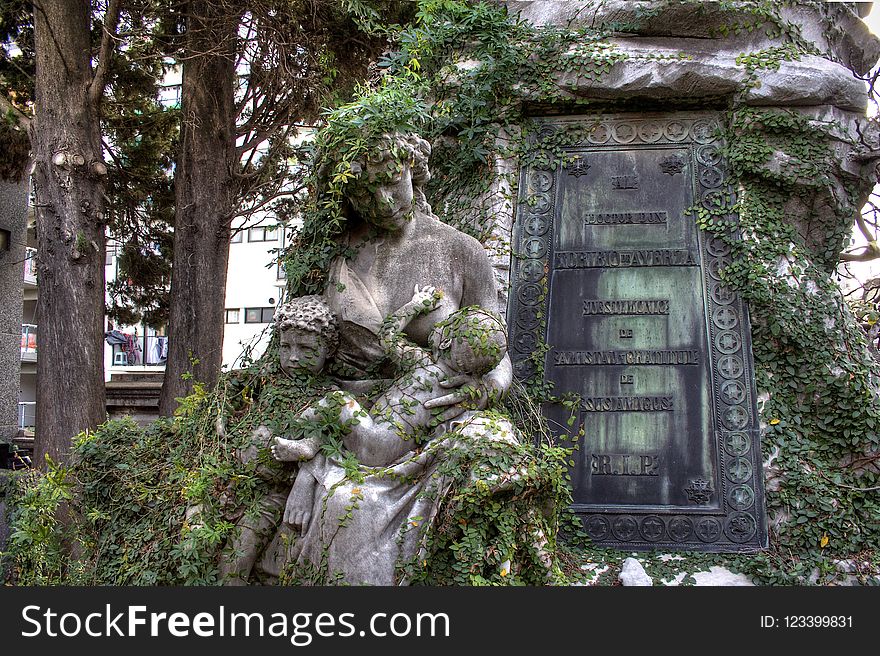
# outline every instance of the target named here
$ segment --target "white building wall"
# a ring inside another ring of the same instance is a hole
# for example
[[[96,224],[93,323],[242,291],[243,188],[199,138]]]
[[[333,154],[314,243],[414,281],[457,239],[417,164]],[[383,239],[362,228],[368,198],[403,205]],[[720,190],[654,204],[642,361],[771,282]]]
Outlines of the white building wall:
[[[36,250],[36,238],[33,214],[33,208],[28,209],[28,226],[26,239],[27,251],[24,272],[22,296],[22,335],[18,401],[18,428],[32,429],[35,423],[36,375],[39,341],[32,341],[37,339],[36,331],[39,321],[36,311],[38,292],[35,264]],[[34,332],[30,333],[30,328],[34,328]]]
[[[268,231],[276,219],[265,216],[260,222],[249,221],[246,228],[239,224],[233,226],[238,232],[230,246],[226,293],[227,321],[224,326],[223,367],[229,369],[240,366],[242,353],[250,347],[252,357],[257,358],[263,353],[271,335],[271,316],[283,290],[284,280],[279,278],[279,268],[276,262],[277,252],[283,245],[282,230]],[[105,380],[109,380],[114,372],[162,371],[165,366],[145,364],[146,354],[141,352],[141,362],[136,365],[114,363],[114,348],[105,342]],[[142,326],[126,326],[114,325],[115,329],[123,333],[136,335],[138,341],[147,351],[154,347],[153,331]],[[108,242],[108,255],[105,273],[108,282],[116,277],[116,254]],[[247,321],[249,309],[251,318],[257,321]]]
[[[266,220],[255,227],[242,229],[230,245],[230,251],[226,295],[227,318],[224,331],[223,360],[224,368],[235,368],[240,365],[242,353],[252,347],[252,357],[257,358],[263,353],[271,335],[271,316],[282,292],[284,281],[278,278],[277,253],[282,246],[281,229],[269,231],[270,221]]]

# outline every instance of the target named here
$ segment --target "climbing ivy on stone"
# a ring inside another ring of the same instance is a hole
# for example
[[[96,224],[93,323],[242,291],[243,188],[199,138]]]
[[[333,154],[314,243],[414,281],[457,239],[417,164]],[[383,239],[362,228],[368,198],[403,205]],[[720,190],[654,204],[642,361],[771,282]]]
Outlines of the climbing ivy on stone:
[[[733,262],[722,271],[725,281],[740,293],[750,306],[757,385],[759,392],[768,509],[772,537],[771,550],[738,562],[765,582],[795,583],[833,581],[843,575],[834,563],[856,557],[875,563],[880,527],[880,505],[877,501],[880,415],[880,364],[869,352],[866,336],[846,305],[833,275],[838,255],[850,234],[858,192],[851,187],[836,195],[831,194],[833,155],[829,144],[837,137],[836,126],[820,125],[795,112],[741,108],[730,113],[726,157],[739,188],[736,210],[740,223],[736,230],[723,210],[697,212],[700,227],[725,239],[731,245]],[[797,205],[801,198],[826,193],[836,204],[815,230],[825,238],[812,241],[806,223],[817,218]]]

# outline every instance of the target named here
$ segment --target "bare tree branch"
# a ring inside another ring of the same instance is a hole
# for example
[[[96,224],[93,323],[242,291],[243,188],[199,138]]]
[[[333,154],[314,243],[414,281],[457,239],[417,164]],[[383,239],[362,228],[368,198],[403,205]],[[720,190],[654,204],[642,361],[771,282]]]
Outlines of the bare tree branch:
[[[103,23],[103,31],[97,66],[95,70],[94,76],[89,88],[89,102],[93,110],[97,110],[102,100],[111,58],[115,48],[116,36],[116,30],[118,26],[122,4],[122,0],[109,0]]]
[[[840,262],[866,262],[871,261],[880,257],[880,250],[876,242],[871,242],[860,251],[853,253],[843,253],[839,256]]]

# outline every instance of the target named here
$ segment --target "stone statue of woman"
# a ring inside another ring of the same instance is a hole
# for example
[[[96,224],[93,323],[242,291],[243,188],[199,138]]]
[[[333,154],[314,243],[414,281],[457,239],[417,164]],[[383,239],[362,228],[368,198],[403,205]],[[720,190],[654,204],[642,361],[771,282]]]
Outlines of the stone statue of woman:
[[[343,240],[351,257],[339,256],[331,265],[324,298],[337,319],[339,342],[329,370],[335,372],[337,385],[347,393],[358,394],[369,404],[367,393],[396,377],[395,364],[382,340],[383,321],[411,301],[414,288],[430,288],[439,292],[430,309],[407,320],[403,333],[406,339],[426,349],[433,330],[463,308],[477,306],[498,316],[498,298],[492,267],[484,248],[477,240],[439,221],[427,203],[422,187],[428,180],[429,143],[415,135],[395,134],[382,136],[364,159],[350,165],[356,179],[348,185],[349,225]],[[504,349],[489,372],[450,375],[433,390],[413,401],[435,412],[434,431],[417,449],[389,449],[389,462],[361,463],[354,473],[350,464],[320,452],[300,467],[307,477],[317,483],[310,511],[297,513],[301,536],[294,538],[287,559],[296,563],[300,582],[394,585],[408,583],[402,566],[415,561],[424,547],[424,539],[452,482],[442,465],[466,452],[469,439],[485,444],[516,443],[515,431],[508,419],[484,411],[502,398],[512,381],[512,367]],[[498,485],[510,480],[509,471],[490,478]]]
[[[414,285],[431,287],[442,292],[443,298],[433,311],[415,319],[405,329],[405,335],[419,346],[426,347],[432,328],[462,307],[477,306],[501,314],[492,266],[484,248],[476,239],[440,221],[427,202],[423,189],[430,176],[427,164],[431,146],[419,136],[395,134],[382,137],[365,161],[353,163],[352,169],[358,176],[347,196],[352,210],[349,231],[343,238],[356,253],[351,259],[337,258],[331,268],[325,296],[340,322],[340,344],[336,356],[338,363],[350,366],[349,378],[355,379],[390,373],[379,338],[383,320],[410,300]],[[486,408],[491,397],[499,398],[512,383],[512,369],[509,357],[505,357],[495,369],[478,379],[460,377],[448,382],[450,393],[435,400],[434,405],[445,408],[444,418],[449,419],[465,411],[458,403],[475,392],[480,396],[470,407]]]

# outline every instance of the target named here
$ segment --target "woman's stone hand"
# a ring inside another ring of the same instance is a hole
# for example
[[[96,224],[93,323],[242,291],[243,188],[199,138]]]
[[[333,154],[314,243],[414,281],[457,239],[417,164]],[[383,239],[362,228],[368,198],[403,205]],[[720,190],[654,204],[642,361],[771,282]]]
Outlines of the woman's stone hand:
[[[424,403],[424,407],[429,409],[438,408],[445,408],[437,418],[441,421],[446,421],[455,418],[467,410],[481,410],[488,407],[493,390],[484,377],[477,377],[465,374],[461,374],[440,382],[440,386],[446,389],[454,389],[454,391],[434,399],[429,400]]]

